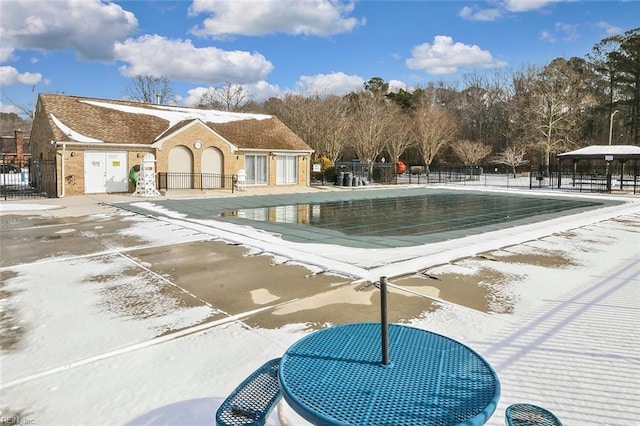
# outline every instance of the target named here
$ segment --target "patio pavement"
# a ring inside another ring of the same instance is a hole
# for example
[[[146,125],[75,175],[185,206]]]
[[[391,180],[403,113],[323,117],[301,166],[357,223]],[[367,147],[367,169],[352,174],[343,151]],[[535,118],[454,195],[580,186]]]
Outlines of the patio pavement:
[[[592,424],[635,425],[640,417],[640,377],[637,368],[640,362],[637,350],[640,345],[640,316],[637,309],[640,304],[640,231],[626,233],[627,242],[634,250],[616,253],[606,272],[586,277],[583,284],[560,297],[549,298],[517,321],[510,322],[489,338],[470,339],[465,341],[490,361],[502,379],[503,396],[498,409],[488,425],[504,425],[504,410],[510,403],[527,402],[541,405],[553,411],[567,424],[585,424],[585,419],[592,419]],[[53,218],[77,217],[106,214],[113,211],[113,206],[139,201],[187,202],[193,195],[175,195],[155,198],[151,200],[123,195],[93,195],[58,199],[9,201],[0,203],[0,216],[17,214]],[[625,215],[640,224],[640,209],[636,203],[635,211],[626,210]],[[301,193],[323,194],[324,189],[308,188]],[[241,195],[262,195],[272,190],[263,190]],[[281,341],[271,352],[277,352],[287,345]],[[49,206],[53,209],[35,210],[28,206]],[[223,193],[215,196],[241,198],[236,194]],[[250,333],[261,333],[255,330],[244,330]],[[271,192],[275,196],[282,192]]]

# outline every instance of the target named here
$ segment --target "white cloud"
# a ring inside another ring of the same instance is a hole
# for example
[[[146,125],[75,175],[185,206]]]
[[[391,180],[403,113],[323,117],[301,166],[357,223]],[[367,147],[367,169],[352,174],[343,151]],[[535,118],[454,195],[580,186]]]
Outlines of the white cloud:
[[[361,77],[354,75],[347,75],[341,72],[336,72],[329,74],[319,74],[312,76],[301,76],[296,84],[296,90],[303,93],[326,95],[343,95],[355,91],[362,90],[365,81]]]
[[[503,1],[497,1],[489,2],[491,7],[483,9],[476,5],[472,7],[466,6],[459,11],[459,16],[464,19],[474,21],[494,21],[509,13],[515,13],[528,12],[538,10],[549,4],[564,0],[505,0]]]
[[[0,45],[0,63],[2,63],[16,60],[16,56],[15,58],[14,53],[15,50],[11,47],[2,45],[1,47]],[[2,31],[0,28],[0,32]]]
[[[189,12],[194,15],[204,13],[212,16],[204,20],[202,27],[192,29],[192,33],[202,36],[210,35],[216,37],[221,37],[229,35],[246,35],[253,36],[278,33],[324,36],[349,32],[358,25],[363,25],[365,21],[347,16],[354,10],[354,1],[344,2],[340,0],[262,0],[249,3],[241,1],[194,0]]]
[[[398,80],[391,80],[388,82],[389,88],[389,92],[398,93],[401,89],[407,91],[408,86],[403,82]]]
[[[568,41],[576,40],[579,36],[577,28],[578,25],[559,22],[555,24],[555,30],[562,35],[563,40]]]
[[[551,43],[555,43],[556,41],[555,37],[548,31],[542,31],[540,34],[540,40],[545,41]]]
[[[540,9],[546,6],[546,5],[562,1],[563,0],[505,0],[503,3],[503,7],[507,10],[511,12],[526,12]]]
[[[540,39],[551,43],[555,43],[559,39],[566,41],[571,41],[575,40],[579,38],[578,26],[574,24],[570,24],[559,22],[554,25],[554,31],[548,31],[548,30],[540,32]]]
[[[183,98],[181,96],[178,100],[178,103],[185,106],[192,107],[199,105],[202,96],[206,94],[210,89],[206,87],[197,87],[189,90],[188,89],[187,96]]]
[[[479,21],[494,21],[502,16],[502,12],[500,9],[496,8],[478,9],[477,6],[473,8],[466,6],[459,12],[459,16],[466,20]]]
[[[258,102],[262,102],[272,97],[278,97],[283,94],[278,86],[270,84],[265,81],[261,81],[251,84],[244,84],[242,85],[253,101]],[[217,87],[197,87],[189,90],[187,96],[184,98],[179,98],[177,101],[181,104],[187,106],[195,106],[199,104],[202,97],[205,94],[211,89],[215,89]]]
[[[217,84],[228,82],[241,84],[257,82],[264,79],[273,69],[273,65],[261,54],[242,51],[226,51],[213,47],[195,47],[190,40],[173,40],[157,35],[147,35],[134,39],[130,39],[122,43],[116,43],[114,49],[117,59],[129,63],[119,69],[124,76],[144,75],[165,76],[172,80],[176,80]]]
[[[428,43],[424,43],[413,48],[412,53],[412,57],[405,61],[408,68],[414,70],[421,70],[429,74],[440,75],[453,74],[458,72],[459,67],[475,68],[474,67],[488,68],[505,66],[504,62],[496,60],[489,51],[483,50],[476,45],[468,45],[458,42],[454,43],[451,37],[439,35],[434,38],[433,44]]]
[[[11,55],[10,50],[29,49],[45,51],[52,51],[67,48],[73,49],[79,58],[90,60],[103,60],[108,61],[113,59],[113,42],[124,39],[137,30],[138,23],[134,15],[130,12],[123,10],[119,4],[97,0],[59,0],[53,1],[33,0],[3,1],[0,17],[0,36],[3,45],[2,60],[7,60]]]
[[[0,86],[8,86],[17,84],[32,85],[37,83],[42,80],[42,75],[39,73],[28,73],[30,72],[20,73],[16,68],[9,66],[0,66]]]
[[[283,92],[278,85],[271,84],[265,81],[261,81],[247,86],[248,91],[251,95],[253,100],[257,102],[262,102],[272,97],[277,97],[281,96]]]
[[[611,36],[620,34],[624,31],[619,27],[608,23],[608,22],[603,21],[599,21],[595,26],[603,30],[607,36]]]
[[[4,104],[0,101],[0,112],[5,113],[14,113],[18,115],[20,115],[24,114],[24,110],[21,108],[17,106],[12,104],[8,105]]]

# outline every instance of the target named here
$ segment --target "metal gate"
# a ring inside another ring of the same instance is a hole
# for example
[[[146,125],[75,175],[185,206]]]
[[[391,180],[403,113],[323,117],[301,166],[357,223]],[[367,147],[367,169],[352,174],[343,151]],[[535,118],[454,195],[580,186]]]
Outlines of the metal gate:
[[[52,198],[57,196],[56,189],[56,164],[55,160],[17,160],[16,158],[4,157],[0,166],[0,197],[5,200],[10,199],[39,198]]]

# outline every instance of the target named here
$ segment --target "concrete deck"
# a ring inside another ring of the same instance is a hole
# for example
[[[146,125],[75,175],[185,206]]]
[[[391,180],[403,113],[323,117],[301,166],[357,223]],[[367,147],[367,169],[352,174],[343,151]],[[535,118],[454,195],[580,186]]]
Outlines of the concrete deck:
[[[534,403],[550,409],[567,424],[635,425],[640,417],[640,378],[638,374],[640,338],[640,235],[640,207],[636,206],[604,222],[596,218],[584,233],[606,238],[607,227],[596,229],[598,223],[625,223],[627,229],[619,246],[626,249],[608,254],[606,265],[590,269],[599,271],[588,276],[557,270],[545,276],[561,280],[573,279],[581,282],[569,292],[543,298],[542,302],[517,320],[509,321],[495,333],[474,337],[469,328],[461,339],[487,358],[497,371],[503,388],[500,406],[488,425],[503,425],[505,406],[517,402]],[[161,345],[176,345],[180,339],[200,342],[198,347],[218,336],[227,353],[243,342],[263,341],[272,345],[260,355],[266,359],[280,354],[289,342],[265,336],[265,332],[251,326],[232,332],[244,337],[225,340],[225,330],[231,322],[262,323],[270,312],[287,305],[282,301],[268,305],[259,312],[248,313],[251,303],[245,300],[224,301],[227,318],[169,335],[148,344],[132,344],[79,360],[74,356],[61,366],[38,372],[14,372],[15,384],[2,392],[2,401],[17,410],[21,401],[35,401],[31,415],[41,423],[57,423],[53,420],[63,418],[66,423],[114,424],[135,417],[137,410],[149,411],[149,416],[138,416],[139,423],[152,424],[159,419],[148,407],[159,406],[179,397],[165,389],[166,395],[149,394],[162,385],[154,371],[152,378],[130,371],[127,379],[137,381],[136,386],[147,390],[129,404],[120,395],[118,407],[92,409],[92,393],[86,393],[79,399],[55,391],[54,387],[82,389],[83,377],[92,382],[111,375],[122,365],[165,356]],[[147,199],[122,195],[100,195],[56,199],[1,202],[3,274],[3,279],[12,277],[15,271],[32,270],[55,249],[56,245],[32,243],[52,240],[56,224],[72,224],[83,233],[66,242],[88,256],[131,257],[127,250],[104,250],[113,246],[114,230],[121,226],[110,219],[119,208],[113,207],[133,202],[191,203],[189,195]],[[203,376],[203,365],[193,365],[193,376],[183,383],[168,368],[164,373],[179,394],[188,388],[197,395],[225,395],[225,386],[205,379],[200,384],[196,378]],[[179,268],[174,251],[150,245],[139,247],[130,242],[137,255],[155,265],[165,265],[166,269],[151,267],[157,276],[167,276],[173,268]],[[451,315],[452,334],[457,338],[455,327],[481,327],[488,321],[503,321],[493,316],[452,305],[443,315]],[[320,301],[334,285],[323,281],[289,296],[287,304],[300,299]],[[221,198],[204,202],[227,207],[239,201],[247,206],[269,190],[241,194],[219,194]],[[245,373],[237,367],[246,365],[247,357],[241,358],[220,373],[222,382],[238,383]],[[188,283],[194,268],[184,268],[174,278],[174,284],[189,293],[199,295]],[[350,307],[352,320],[372,319],[366,315],[375,314],[375,305],[369,312]],[[295,191],[295,198],[322,195],[325,190],[310,188],[303,192]],[[193,419],[194,412],[177,412],[172,409],[173,420]],[[335,318],[342,304],[319,319]],[[196,263],[202,254],[197,249],[187,252]],[[207,406],[202,419],[210,419],[215,406]],[[29,229],[15,229],[39,217]],[[291,292],[293,276],[281,290]],[[199,330],[217,330],[215,335],[198,334]],[[55,417],[56,413],[74,413],[75,417]],[[95,394],[95,401],[104,401],[104,395]],[[51,206],[49,210],[37,210],[34,206]],[[149,225],[154,226],[156,219],[149,217]],[[528,284],[542,283],[533,277]],[[100,225],[101,232],[95,232],[95,223]],[[143,386],[146,380],[151,384],[149,390]],[[457,315],[471,315],[462,321]],[[191,353],[182,352],[187,359]]]

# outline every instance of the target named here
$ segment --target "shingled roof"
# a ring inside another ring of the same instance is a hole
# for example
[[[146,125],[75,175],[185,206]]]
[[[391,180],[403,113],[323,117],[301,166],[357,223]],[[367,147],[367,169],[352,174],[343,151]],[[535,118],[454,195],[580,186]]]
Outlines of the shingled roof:
[[[312,151],[310,147],[275,116],[259,114],[250,114],[138,103],[134,102],[52,94],[40,94],[39,100],[56,140],[94,143],[117,144],[152,144],[161,137],[166,137],[194,120],[199,120],[240,149],[254,149],[300,151]]]
[[[631,145],[592,145],[574,151],[558,154],[557,157],[561,159],[573,159],[577,160],[582,159],[605,159],[606,156],[611,156],[617,160],[640,159],[640,147]]]

